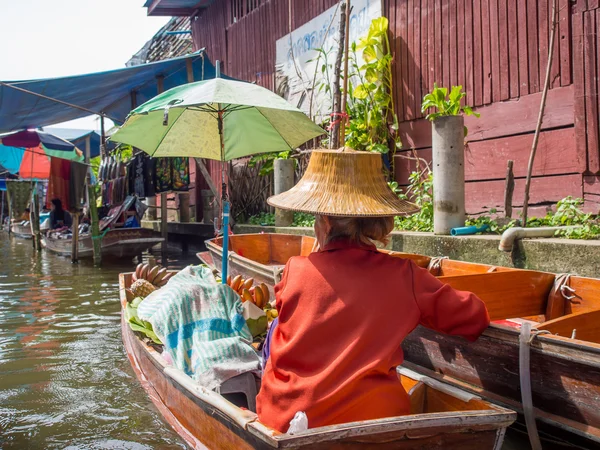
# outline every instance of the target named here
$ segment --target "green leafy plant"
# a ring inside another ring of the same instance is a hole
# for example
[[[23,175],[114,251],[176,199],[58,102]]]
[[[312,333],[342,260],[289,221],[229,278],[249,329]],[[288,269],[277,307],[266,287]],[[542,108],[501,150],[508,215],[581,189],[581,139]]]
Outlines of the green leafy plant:
[[[292,155],[291,149],[286,151],[282,152],[267,153],[256,155],[251,157],[248,163],[249,167],[254,167],[259,164],[263,164],[262,165],[259,171],[259,176],[264,176],[273,173],[274,169],[274,159],[290,159]]]
[[[275,226],[275,215],[271,213],[261,213],[256,215],[252,216],[248,219],[248,224],[254,225],[271,226]],[[300,212],[295,212],[292,227],[310,227],[314,226],[315,219],[314,215]]]
[[[428,169],[422,172],[412,172],[409,178],[409,186],[406,191],[399,194],[400,198],[408,200],[413,202],[420,207],[420,211],[412,215],[404,217],[395,217],[395,229],[406,231],[410,231],[433,232],[433,173]],[[397,192],[397,182],[395,192]]]
[[[394,150],[402,146],[398,133],[398,119],[395,112],[392,94],[393,90],[392,57],[388,35],[388,19],[383,17],[372,20],[367,36],[361,39],[358,44],[353,43],[349,57],[350,69],[349,75],[347,113],[349,117],[346,127],[346,145],[355,149],[381,153],[388,153],[391,145]],[[362,51],[362,58],[365,64],[359,65],[357,51]]]
[[[427,114],[426,119],[432,121],[443,116],[455,116],[463,114],[468,116],[472,115],[479,118],[480,114],[474,112],[470,106],[462,106],[461,101],[467,95],[462,90],[462,86],[454,86],[448,96],[448,89],[444,87],[439,87],[434,82],[434,88],[432,92],[424,96],[421,109],[424,114],[431,108],[435,110]]]

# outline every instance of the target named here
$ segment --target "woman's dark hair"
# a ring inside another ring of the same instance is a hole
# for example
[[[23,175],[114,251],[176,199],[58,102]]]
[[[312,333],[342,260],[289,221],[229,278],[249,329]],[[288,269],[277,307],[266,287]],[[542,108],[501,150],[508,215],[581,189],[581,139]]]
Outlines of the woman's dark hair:
[[[54,205],[56,209],[60,210],[61,208],[62,210],[62,203],[60,199],[56,198],[51,200],[52,205]]]

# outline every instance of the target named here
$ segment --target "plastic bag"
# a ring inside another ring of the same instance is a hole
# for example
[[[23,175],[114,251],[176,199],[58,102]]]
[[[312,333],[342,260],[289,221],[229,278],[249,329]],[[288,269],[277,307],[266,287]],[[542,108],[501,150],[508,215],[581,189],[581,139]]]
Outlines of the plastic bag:
[[[293,435],[299,433],[308,429],[308,419],[304,411],[300,411],[295,414],[294,418],[290,421],[290,425],[287,434]]]

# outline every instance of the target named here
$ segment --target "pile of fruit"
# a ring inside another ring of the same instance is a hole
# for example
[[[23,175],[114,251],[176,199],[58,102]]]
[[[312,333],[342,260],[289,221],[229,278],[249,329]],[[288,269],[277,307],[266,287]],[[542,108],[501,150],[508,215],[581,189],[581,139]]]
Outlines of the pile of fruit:
[[[254,282],[254,278],[243,279],[240,274],[231,279],[231,275],[227,277],[227,283],[233,290],[239,294],[243,303],[247,301],[251,302],[259,308],[263,309],[269,321],[273,320],[278,315],[277,310],[273,308],[269,302],[270,298],[270,294],[267,286],[263,282],[259,285],[253,286]]]
[[[166,268],[157,265],[153,260],[145,264],[139,264],[136,268],[135,272],[132,276],[132,280],[133,282],[130,288],[125,289],[127,300],[128,302],[132,302],[135,298],[144,298],[157,289],[167,284],[168,281],[176,272],[168,272]]]

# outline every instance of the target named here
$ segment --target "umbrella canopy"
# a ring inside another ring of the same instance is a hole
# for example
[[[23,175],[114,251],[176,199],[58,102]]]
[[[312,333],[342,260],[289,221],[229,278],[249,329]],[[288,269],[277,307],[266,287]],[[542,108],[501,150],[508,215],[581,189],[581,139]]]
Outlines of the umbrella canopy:
[[[324,134],[324,130],[311,121],[305,114],[274,93],[258,85],[219,78],[187,84],[168,90],[133,110],[124,125],[109,139],[137,147],[155,157],[198,157],[224,161],[260,153],[278,152],[296,148],[311,139]]]
[[[75,148],[74,144],[55,135],[39,130],[25,130],[2,136],[0,138],[3,145],[12,147],[29,148],[39,147],[41,145],[46,149],[56,151],[65,151],[70,152]]]
[[[43,145],[39,145],[31,148],[13,147],[0,144],[0,164],[10,173],[17,174],[23,179],[48,179],[50,175],[50,157],[56,157],[69,160],[81,162],[84,160],[82,152],[74,146],[71,151],[57,150],[49,150]]]

